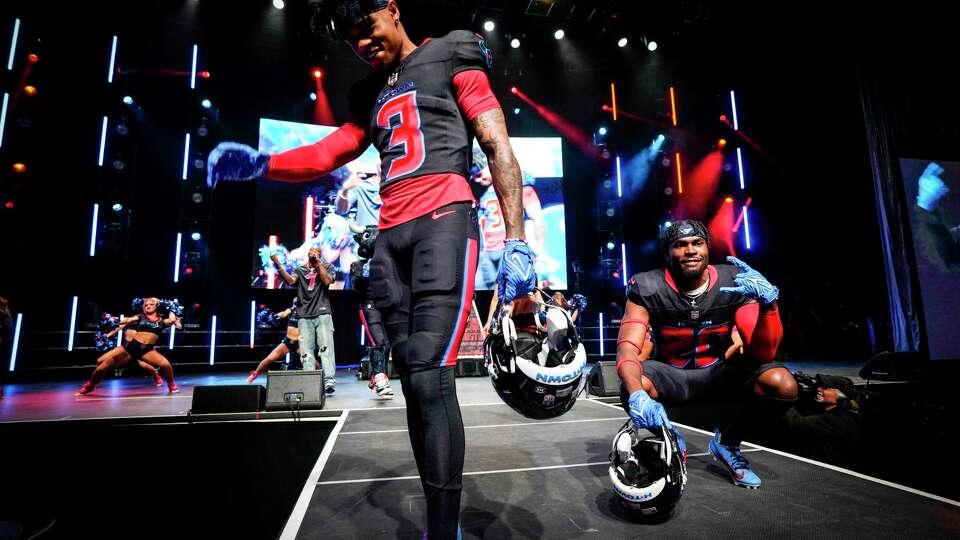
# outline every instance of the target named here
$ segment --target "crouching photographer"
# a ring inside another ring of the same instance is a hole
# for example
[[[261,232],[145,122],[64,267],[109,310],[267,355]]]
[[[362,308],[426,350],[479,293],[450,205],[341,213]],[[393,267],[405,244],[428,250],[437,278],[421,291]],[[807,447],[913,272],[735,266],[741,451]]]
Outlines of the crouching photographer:
[[[856,391],[853,381],[847,377],[819,374],[812,376],[799,372],[793,372],[800,389],[796,406],[788,410],[784,417],[786,425],[786,442],[793,453],[815,460],[848,468],[856,468],[860,423],[859,407],[856,400]]]

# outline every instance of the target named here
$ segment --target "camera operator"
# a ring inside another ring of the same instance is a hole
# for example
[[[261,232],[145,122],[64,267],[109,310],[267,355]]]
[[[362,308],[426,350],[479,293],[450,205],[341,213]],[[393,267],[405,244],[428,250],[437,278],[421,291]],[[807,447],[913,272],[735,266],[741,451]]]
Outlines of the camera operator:
[[[811,376],[795,371],[794,376],[800,388],[797,405],[789,409],[784,416],[787,431],[786,439],[791,451],[801,456],[847,468],[855,468],[860,425],[859,407],[856,401],[856,391],[853,381],[846,377],[821,374]]]

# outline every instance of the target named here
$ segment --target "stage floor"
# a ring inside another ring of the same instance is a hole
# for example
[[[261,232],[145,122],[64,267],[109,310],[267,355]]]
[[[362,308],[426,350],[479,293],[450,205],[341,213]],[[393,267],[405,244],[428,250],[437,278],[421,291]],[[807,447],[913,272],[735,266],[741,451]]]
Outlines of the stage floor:
[[[721,538],[735,536],[821,536],[951,538],[960,530],[960,503],[846,470],[745,443],[746,456],[764,483],[758,491],[734,487],[723,470],[706,451],[709,432],[681,425],[688,447],[688,484],[678,510],[670,520],[660,525],[642,525],[628,521],[613,500],[606,471],[611,438],[627,418],[618,406],[595,399],[580,399],[569,413],[556,420],[537,422],[523,418],[499,401],[488,379],[481,377],[456,380],[466,429],[467,445],[461,522],[465,538],[616,538],[658,533],[684,537]],[[408,441],[403,397],[397,382],[395,399],[379,399],[349,369],[339,373],[337,393],[328,399],[325,413],[337,415],[337,426],[327,440],[289,515],[281,538],[420,538],[425,520],[425,505]],[[143,377],[107,381],[92,396],[74,397],[79,382],[6,385],[6,397],[0,401],[0,421],[67,421],[85,418],[185,416],[190,408],[193,387],[200,385],[245,384],[245,373],[179,377],[182,394],[170,395]]]

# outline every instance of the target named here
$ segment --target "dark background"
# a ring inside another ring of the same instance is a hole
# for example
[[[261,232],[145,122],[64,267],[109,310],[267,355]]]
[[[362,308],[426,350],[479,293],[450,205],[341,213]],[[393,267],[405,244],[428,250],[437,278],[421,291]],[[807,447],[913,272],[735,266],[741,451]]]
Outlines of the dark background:
[[[780,351],[784,359],[861,362],[877,350],[890,349],[887,299],[860,98],[861,82],[871,80],[897,114],[897,154],[922,159],[960,160],[957,85],[948,65],[957,48],[944,9],[916,3],[889,14],[873,5],[842,12],[836,4],[719,6],[706,2],[557,1],[548,16],[525,14],[529,1],[400,1],[401,18],[414,42],[461,27],[481,31],[482,20],[495,17],[499,27],[488,36],[495,56],[493,82],[513,136],[556,136],[556,131],[508,91],[512,84],[588,133],[609,126],[608,145],[624,156],[640,150],[659,132],[669,135],[668,148],[681,147],[688,171],[728,132],[718,120],[729,105],[729,89],[737,90],[740,128],[767,152],[745,154],[753,249],[740,255],[781,288],[786,336]],[[327,70],[325,84],[334,112],[343,120],[347,88],[368,70],[343,44],[324,41],[311,34],[306,4],[291,0],[281,12],[266,2],[186,1],[71,3],[4,2],[0,10],[0,41],[5,62],[14,16],[22,20],[14,70],[0,66],[0,91],[17,93],[29,51],[41,56],[26,81],[38,89],[36,96],[15,95],[0,153],[0,196],[15,208],[0,207],[0,294],[11,299],[13,313],[24,312],[25,332],[66,330],[71,296],[80,296],[80,326],[102,311],[122,312],[135,294],[177,298],[188,307],[187,322],[205,330],[216,313],[220,330],[246,330],[251,299],[280,310],[289,303],[289,292],[250,290],[249,265],[255,185],[231,184],[206,192],[201,169],[192,169],[187,183],[180,180],[184,133],[193,132],[192,149],[201,159],[217,140],[236,140],[256,145],[259,117],[309,122],[313,116],[311,66]],[[588,324],[612,301],[622,301],[622,285],[595,273],[604,238],[596,230],[597,164],[565,143],[568,260],[580,260],[587,271],[581,288],[591,301]],[[673,178],[657,164],[650,180],[629,196],[622,212],[631,273],[659,263],[655,246],[658,227],[677,200],[662,194]],[[186,251],[191,230],[203,231],[193,277],[172,283],[175,234],[183,230]],[[343,364],[358,352],[349,293],[342,293],[337,346]],[[96,166],[101,118],[107,113],[113,125],[126,114],[128,143],[110,135],[105,166]],[[88,257],[91,206],[96,201],[116,233],[102,234],[96,257]],[[651,122],[612,122],[600,106],[609,101],[609,83],[616,82],[618,106]],[[89,364],[93,358],[22,355],[18,367]],[[191,92],[186,74],[193,44],[199,44],[198,69],[212,73]],[[677,87],[680,129],[666,130],[669,86]],[[117,74],[112,85],[105,84],[111,37],[118,34]],[[109,165],[120,151],[128,166],[119,173]],[[660,43],[654,54],[642,48],[644,35]],[[138,113],[119,102],[126,93],[136,98]],[[113,200],[124,201],[123,215],[110,217]],[[566,28],[567,38],[559,43],[551,35],[557,25]],[[507,47],[507,34],[523,39],[519,50]],[[733,191],[734,175],[725,174],[721,190]],[[210,136],[195,134],[206,113]],[[206,96],[216,109],[204,113],[198,102]],[[25,162],[28,172],[15,175],[11,163]],[[190,206],[194,190],[205,196],[202,204]],[[628,48],[615,47],[621,34],[631,39]],[[480,293],[477,306],[484,312],[487,298]]]

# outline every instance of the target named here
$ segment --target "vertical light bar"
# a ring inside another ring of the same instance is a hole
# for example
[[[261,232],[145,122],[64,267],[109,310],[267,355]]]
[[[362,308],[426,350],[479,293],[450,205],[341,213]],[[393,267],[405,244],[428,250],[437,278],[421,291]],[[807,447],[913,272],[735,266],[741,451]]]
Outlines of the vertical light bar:
[[[250,329],[249,348],[253,349],[255,340],[255,315],[256,303],[252,299],[250,307]]]
[[[276,288],[276,272],[271,264],[267,271],[267,288],[272,289]],[[273,253],[278,244],[278,235],[269,235],[268,240],[268,244],[271,255]]]
[[[308,196],[305,201],[304,220],[304,241],[307,242],[311,240],[314,227],[314,200],[313,196]]]
[[[742,212],[743,217],[743,221],[745,233],[746,249],[751,251],[751,241],[749,224],[748,213],[748,206],[744,205]]]
[[[738,117],[737,108],[734,90],[731,90],[730,93],[734,129],[739,131],[738,122]]]
[[[215,355],[216,337],[217,321],[217,317],[215,314],[212,318],[211,331],[210,348],[209,361],[209,365],[214,365]]]
[[[91,223],[91,227],[89,251],[89,256],[91,257],[95,256],[96,245],[97,241],[98,224],[99,204],[95,203],[93,206]]]
[[[290,363],[290,353],[288,352],[287,351],[285,359],[285,363],[288,364]]]
[[[600,357],[604,356],[604,340],[603,319],[603,315],[601,312],[599,315],[599,332],[600,340],[599,338],[600,348]]]
[[[3,140],[5,128],[5,123],[8,105],[9,99],[9,93],[4,92],[2,108],[0,111],[0,147],[2,147]]]
[[[182,180],[187,180],[188,164],[189,153],[190,143],[190,133],[186,133],[185,137],[185,141],[183,159],[182,176]]]
[[[742,152],[740,147],[738,147],[737,150],[738,169],[740,185],[740,188],[743,189],[745,188],[744,179],[742,157]]]
[[[190,88],[195,90],[196,75],[196,71],[197,59],[198,47],[195,43],[192,50],[192,64],[191,71]]]
[[[118,329],[117,336],[117,341],[116,346],[119,347],[122,345],[123,336],[125,332],[125,329]],[[120,314],[119,319],[121,321],[123,320],[124,316],[123,314]]]
[[[622,251],[622,274],[623,284],[625,288],[627,285],[627,279],[628,274],[627,269],[626,248],[625,243],[621,245]]]
[[[68,344],[67,348],[69,352],[73,352],[74,342],[75,328],[77,307],[78,303],[78,297],[74,295],[72,302],[68,339]]]
[[[115,34],[112,39],[112,42],[110,58],[107,76],[107,80],[108,84],[113,83],[113,76],[115,68],[115,62],[117,46],[118,38]]]
[[[20,19],[16,18],[15,20],[11,43],[7,67],[8,71],[13,69],[13,64],[18,37],[20,25]]]
[[[669,89],[670,96],[671,110],[671,115],[673,127],[678,125],[676,109],[675,90],[672,86]]]
[[[616,165],[617,181],[617,185],[618,197],[622,197],[622,193],[621,170],[621,164],[620,157],[616,155]]]
[[[105,147],[106,138],[108,123],[108,116],[103,116],[102,122],[102,126],[100,142],[99,154],[98,159],[98,166],[103,166]]]
[[[365,345],[365,330],[362,323],[361,322],[360,331],[360,345],[363,346]]]
[[[675,155],[675,159],[677,172],[678,194],[683,194],[682,173],[680,155],[678,151]]]
[[[618,121],[617,120],[617,108],[615,88],[615,84],[611,82],[611,90],[612,112],[612,117],[614,122]]]
[[[10,359],[8,369],[12,373],[15,369],[16,361],[19,345],[22,321],[22,313],[18,313],[16,321],[14,336]]]
[[[174,267],[173,279],[174,283],[178,283],[179,279],[180,265],[181,252],[182,238],[182,233],[177,233],[175,254]]]
[[[170,334],[168,346],[169,349],[172,350],[174,349],[175,341],[176,326],[172,325],[170,327]]]

